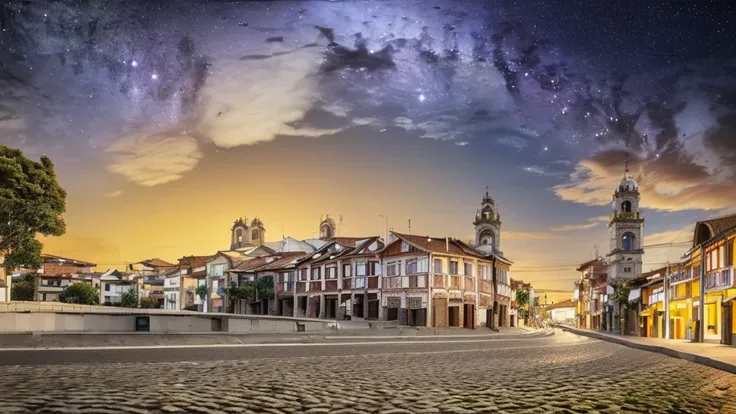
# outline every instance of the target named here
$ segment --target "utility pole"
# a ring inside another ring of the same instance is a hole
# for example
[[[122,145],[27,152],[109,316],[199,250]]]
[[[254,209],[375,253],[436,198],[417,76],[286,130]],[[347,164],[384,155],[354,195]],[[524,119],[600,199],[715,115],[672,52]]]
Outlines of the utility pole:
[[[665,339],[670,339],[670,324],[669,295],[669,282],[670,264],[668,260],[666,267],[666,272],[665,272],[663,285],[664,289],[664,295],[665,325]]]

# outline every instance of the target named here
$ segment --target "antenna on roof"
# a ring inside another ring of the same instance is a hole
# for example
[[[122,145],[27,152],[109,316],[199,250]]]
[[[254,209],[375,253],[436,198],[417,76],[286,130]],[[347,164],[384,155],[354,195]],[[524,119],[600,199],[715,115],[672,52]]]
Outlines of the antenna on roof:
[[[411,234],[411,219],[408,219],[408,233]]]

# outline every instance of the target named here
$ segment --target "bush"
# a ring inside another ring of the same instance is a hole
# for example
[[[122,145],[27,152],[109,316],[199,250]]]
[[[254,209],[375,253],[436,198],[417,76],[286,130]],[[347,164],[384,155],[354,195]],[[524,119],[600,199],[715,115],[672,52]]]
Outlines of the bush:
[[[83,283],[73,283],[64,290],[59,296],[59,300],[64,303],[94,305],[99,304],[99,292],[96,288],[89,284]]]
[[[148,297],[141,298],[139,307],[144,308],[157,308],[159,307],[159,303],[156,299]]]
[[[34,301],[35,299],[37,284],[36,276],[32,274],[25,274],[20,278],[12,282],[11,291],[11,300],[16,301]]]
[[[129,290],[123,293],[121,297],[121,301],[120,305],[121,307],[134,308],[138,306],[138,296],[137,292],[134,287],[129,289]]]

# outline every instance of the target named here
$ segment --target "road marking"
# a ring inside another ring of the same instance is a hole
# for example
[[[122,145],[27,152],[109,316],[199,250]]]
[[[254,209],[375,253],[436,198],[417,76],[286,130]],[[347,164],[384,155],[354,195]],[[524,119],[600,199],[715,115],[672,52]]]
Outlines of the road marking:
[[[411,340],[409,341],[388,341],[354,342],[316,343],[270,343],[248,344],[211,344],[189,345],[154,345],[132,346],[106,346],[84,347],[52,347],[30,348],[26,347],[20,348],[0,348],[0,352],[20,352],[43,351],[96,351],[119,350],[140,350],[163,349],[194,349],[201,348],[205,349],[222,348],[249,348],[272,347],[308,347],[341,346],[364,346],[387,345],[413,345],[425,343],[430,344],[448,344],[514,341],[515,339],[482,339],[478,340],[444,340],[422,341]]]

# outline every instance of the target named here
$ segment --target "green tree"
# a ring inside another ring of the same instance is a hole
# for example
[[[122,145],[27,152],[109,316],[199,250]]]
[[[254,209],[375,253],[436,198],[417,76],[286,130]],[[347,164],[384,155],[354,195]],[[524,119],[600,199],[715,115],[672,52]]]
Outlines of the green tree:
[[[519,317],[525,318],[527,311],[527,307],[529,303],[529,292],[518,288],[515,294],[516,305],[519,312]]]
[[[265,298],[274,298],[274,282],[272,276],[266,276],[259,278],[256,282],[256,290],[258,294],[258,299]]]
[[[5,267],[11,269],[20,266],[24,266],[37,268],[41,266],[41,258],[42,244],[36,240],[37,233],[47,236],[60,236],[65,233],[66,227],[62,215],[65,211],[66,192],[58,183],[54,165],[48,157],[42,156],[39,163],[26,158],[21,151],[0,144],[0,255],[5,255]]]
[[[240,286],[237,286],[236,282],[231,282],[231,286],[227,291],[229,297],[231,301],[235,299],[247,300],[245,301],[250,302],[255,300],[256,285],[252,282],[247,282]]]
[[[37,288],[37,277],[33,274],[26,274],[17,279],[12,282],[11,293],[11,300],[16,301],[34,301],[35,299]]]
[[[69,286],[59,295],[59,299],[61,302],[78,304],[95,305],[99,304],[99,290],[91,285],[86,283],[74,283]]]
[[[196,293],[202,301],[205,301],[208,293],[208,289],[206,285],[198,285],[195,291]]]
[[[628,323],[628,315],[627,308],[629,295],[631,290],[631,285],[625,281],[619,281],[612,283],[614,290],[612,297],[613,301],[618,305],[619,321],[619,333],[624,336],[625,333],[625,329]]]
[[[121,299],[121,307],[134,308],[138,306],[138,296],[137,292],[134,287],[130,289],[122,294]]]
[[[156,299],[148,297],[141,298],[139,307],[144,308],[157,308],[159,307],[159,303]]]

